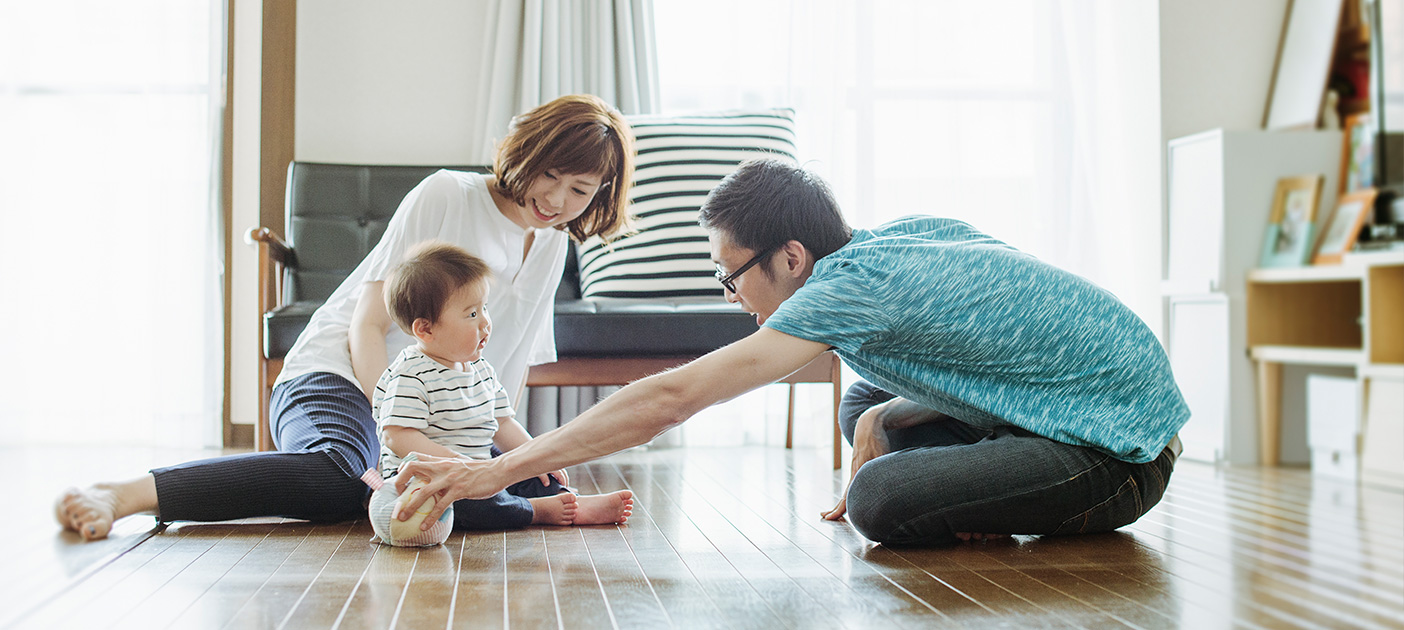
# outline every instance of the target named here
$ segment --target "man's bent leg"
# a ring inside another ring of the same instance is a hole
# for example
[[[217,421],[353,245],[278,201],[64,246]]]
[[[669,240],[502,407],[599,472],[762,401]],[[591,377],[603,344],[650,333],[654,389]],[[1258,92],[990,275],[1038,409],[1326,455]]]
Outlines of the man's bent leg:
[[[995,430],[990,437],[971,444],[914,448],[892,453],[871,461],[857,473],[848,491],[848,520],[870,540],[894,545],[937,545],[957,542],[956,532],[991,534],[1065,534],[1110,531],[1134,521],[1160,501],[1173,466],[1173,456],[1167,451],[1150,464],[1130,464],[1085,447],[1067,445],[1012,427]]]
[[[976,428],[961,422],[950,419],[894,430],[887,432],[888,443],[894,451],[920,446],[930,446],[973,443],[988,436],[990,431]],[[849,444],[853,443],[855,427],[862,413],[879,404],[892,400],[896,396],[864,380],[859,380],[848,388],[840,404],[839,423],[841,431]]]

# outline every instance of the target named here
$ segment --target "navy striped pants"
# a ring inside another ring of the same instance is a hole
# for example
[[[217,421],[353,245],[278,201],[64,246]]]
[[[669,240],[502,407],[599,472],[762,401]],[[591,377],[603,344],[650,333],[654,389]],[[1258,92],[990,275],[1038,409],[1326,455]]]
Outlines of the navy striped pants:
[[[155,478],[160,520],[218,521],[261,516],[277,516],[327,522],[363,517],[369,489],[359,478],[364,471],[377,466],[380,448],[375,420],[368,400],[356,384],[331,373],[312,373],[277,385],[270,400],[270,428],[278,451],[245,454],[206,459],[151,471]]]

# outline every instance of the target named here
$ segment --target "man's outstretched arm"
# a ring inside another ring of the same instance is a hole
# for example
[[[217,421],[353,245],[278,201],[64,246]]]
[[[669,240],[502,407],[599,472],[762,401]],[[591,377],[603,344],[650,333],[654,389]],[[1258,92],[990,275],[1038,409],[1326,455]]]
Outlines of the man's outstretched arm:
[[[441,507],[461,498],[486,498],[520,480],[602,457],[644,443],[663,432],[678,425],[706,407],[786,377],[829,349],[826,344],[805,340],[764,327],[748,337],[676,369],[642,379],[621,389],[567,424],[549,432],[487,463],[429,458],[402,466],[400,480],[406,482],[416,475],[430,480],[421,498],[440,493],[450,501],[439,501]],[[437,512],[425,517],[426,524],[436,522]],[[423,498],[406,508],[411,514]]]

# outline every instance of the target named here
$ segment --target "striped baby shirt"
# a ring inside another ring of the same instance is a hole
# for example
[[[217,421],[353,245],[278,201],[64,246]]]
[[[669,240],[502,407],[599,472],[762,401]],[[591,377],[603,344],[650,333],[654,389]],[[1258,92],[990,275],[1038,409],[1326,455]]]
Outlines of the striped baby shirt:
[[[382,434],[380,471],[384,479],[396,474],[402,460],[384,445],[383,432],[388,425],[418,429],[434,442],[472,459],[488,460],[498,424],[497,419],[515,415],[505,390],[488,362],[482,358],[465,366],[465,371],[448,368],[427,356],[414,344],[401,351],[378,381],[372,401],[374,415]]]
[[[1063,443],[1091,447],[1128,463],[1153,461],[1191,415],[1175,382],[1164,348],[1142,320],[1112,294],[1075,274],[1050,265],[955,220],[920,216],[900,219],[871,230],[855,230],[851,242],[817,262],[809,280],[765,322],[765,326],[793,336],[830,345],[855,372],[881,388],[972,425],[987,428],[1010,424]]]

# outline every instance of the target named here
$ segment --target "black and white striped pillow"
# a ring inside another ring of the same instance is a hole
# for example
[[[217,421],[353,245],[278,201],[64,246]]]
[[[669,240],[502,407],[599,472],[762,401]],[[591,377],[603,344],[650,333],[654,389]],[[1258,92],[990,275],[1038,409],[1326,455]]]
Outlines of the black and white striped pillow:
[[[744,160],[761,156],[795,159],[794,111],[789,108],[678,116],[641,115],[628,117],[636,136],[637,160],[629,210],[637,233],[617,240],[607,247],[598,237],[589,238],[579,247],[582,297],[616,297],[645,298],[702,296],[720,297],[722,289],[715,279],[706,232],[697,223],[698,209],[710,190]]]

